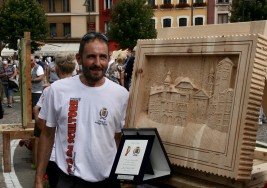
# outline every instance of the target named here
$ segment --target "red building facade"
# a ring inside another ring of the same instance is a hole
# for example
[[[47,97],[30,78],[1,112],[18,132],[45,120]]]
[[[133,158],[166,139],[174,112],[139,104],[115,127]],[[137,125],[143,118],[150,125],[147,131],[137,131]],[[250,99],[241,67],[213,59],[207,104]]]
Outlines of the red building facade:
[[[111,9],[114,4],[116,4],[117,0],[99,0],[99,28],[100,32],[107,33],[107,31],[109,27],[110,17]],[[112,51],[117,50],[117,44],[111,41],[110,44],[110,50]]]

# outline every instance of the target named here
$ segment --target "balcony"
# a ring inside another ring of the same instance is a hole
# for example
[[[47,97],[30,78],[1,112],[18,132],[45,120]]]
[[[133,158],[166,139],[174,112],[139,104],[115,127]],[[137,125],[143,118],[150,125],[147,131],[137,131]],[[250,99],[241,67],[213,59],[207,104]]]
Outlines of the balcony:
[[[174,8],[174,4],[161,4],[160,7],[160,9],[170,9]]]
[[[178,3],[180,4],[176,4],[175,7],[176,8],[187,8],[191,6],[187,3]]]
[[[203,7],[207,6],[206,2],[195,2],[193,5],[193,7]]]

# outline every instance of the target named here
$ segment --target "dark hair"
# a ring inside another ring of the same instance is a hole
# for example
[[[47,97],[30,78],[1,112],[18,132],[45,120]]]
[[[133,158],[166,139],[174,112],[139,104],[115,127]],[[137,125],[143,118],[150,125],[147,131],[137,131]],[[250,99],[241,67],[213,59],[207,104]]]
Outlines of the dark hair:
[[[86,43],[93,41],[96,39],[98,39],[105,42],[107,44],[108,50],[109,52],[109,40],[107,36],[99,32],[89,32],[85,34],[82,38],[80,42],[79,53],[79,54],[81,57],[84,50],[84,47]]]

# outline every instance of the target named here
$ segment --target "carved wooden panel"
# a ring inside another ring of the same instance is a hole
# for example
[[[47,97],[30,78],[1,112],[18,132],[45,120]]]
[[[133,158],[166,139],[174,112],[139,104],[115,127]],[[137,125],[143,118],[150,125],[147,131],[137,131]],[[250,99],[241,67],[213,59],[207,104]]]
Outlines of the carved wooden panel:
[[[245,180],[250,178],[252,168],[253,156],[256,140],[258,114],[262,98],[267,65],[267,39],[261,35],[245,35],[243,36],[225,36],[190,38],[139,40],[137,46],[135,64],[126,121],[126,126],[139,128],[156,127],[158,130],[172,164],[239,180]]]

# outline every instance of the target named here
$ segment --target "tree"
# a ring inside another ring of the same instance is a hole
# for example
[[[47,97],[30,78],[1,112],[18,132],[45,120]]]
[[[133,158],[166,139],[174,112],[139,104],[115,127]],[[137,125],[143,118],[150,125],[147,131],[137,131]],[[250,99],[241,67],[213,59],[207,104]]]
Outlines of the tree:
[[[119,47],[120,48],[124,49],[128,48],[133,49],[136,44],[138,39],[147,39],[156,38],[157,34],[152,18],[153,16],[153,10],[151,5],[146,4],[146,0],[119,0],[113,7],[111,11],[111,20],[109,26],[108,35],[114,42],[118,43]]]
[[[1,25],[0,30],[0,39],[3,43],[8,45],[7,47],[11,49],[17,50],[17,40],[23,37],[25,32],[31,32],[31,38],[33,42],[31,43],[32,49],[32,53],[39,49],[39,44],[33,41],[43,41],[46,37],[48,33],[48,24],[46,16],[44,11],[41,5],[35,0],[8,0],[4,2],[3,7],[0,7],[0,21]]]
[[[230,21],[233,22],[252,21],[262,20],[266,20],[267,18],[267,4],[266,0],[234,0],[232,6],[231,16]]]

